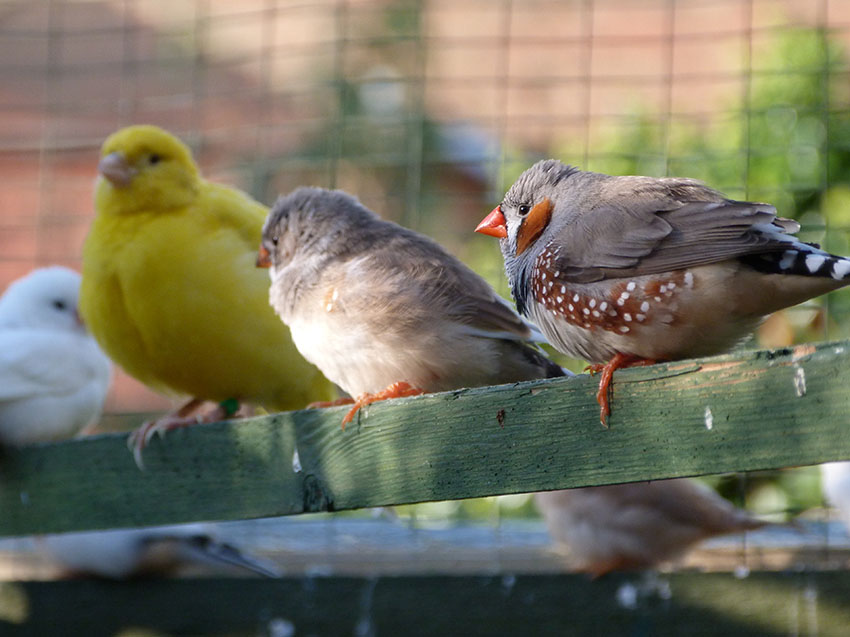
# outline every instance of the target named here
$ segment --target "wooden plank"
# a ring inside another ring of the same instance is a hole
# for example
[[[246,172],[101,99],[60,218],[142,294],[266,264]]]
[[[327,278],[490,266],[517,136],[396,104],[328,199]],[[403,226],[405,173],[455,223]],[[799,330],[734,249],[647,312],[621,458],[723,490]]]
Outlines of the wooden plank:
[[[617,372],[609,430],[600,427],[594,398],[596,379],[585,377],[464,390],[373,405],[342,432],[339,425],[344,409],[309,410],[177,430],[145,451],[146,472],[137,470],[120,434],[8,451],[0,464],[0,535],[170,523],[203,519],[235,519],[365,507],[810,464],[850,458],[850,395],[845,374],[850,367],[850,342],[753,352]]]
[[[804,573],[753,573],[741,580],[729,574],[678,573],[653,579],[634,575],[609,576],[596,581],[573,575],[503,575],[483,577],[290,578],[279,580],[233,579],[175,580],[115,583],[92,581],[5,583],[0,586],[0,633],[11,636],[64,634],[89,636],[131,634],[130,628],[147,629],[137,634],[270,635],[552,635],[576,634],[645,635],[843,635],[850,624],[850,609],[845,602],[850,580],[849,572],[812,572]]]

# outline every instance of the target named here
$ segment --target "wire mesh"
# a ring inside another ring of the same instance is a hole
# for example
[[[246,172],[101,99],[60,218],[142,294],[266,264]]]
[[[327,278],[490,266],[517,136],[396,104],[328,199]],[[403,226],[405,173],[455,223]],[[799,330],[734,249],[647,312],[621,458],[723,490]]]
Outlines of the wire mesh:
[[[0,288],[39,264],[62,263],[79,268],[80,249],[93,213],[91,195],[99,144],[116,128],[146,121],[169,129],[191,144],[206,177],[239,186],[265,203],[301,184],[348,189],[383,216],[434,236],[508,296],[500,257],[492,241],[472,235],[475,223],[496,204],[518,173],[538,158],[553,156],[584,168],[620,174],[679,175],[701,178],[731,196],[768,201],[804,223],[803,235],[835,252],[848,254],[850,219],[850,0],[481,0],[368,0],[278,1],[50,0],[38,3],[9,1],[0,6],[0,167],[8,184],[0,193]],[[768,320],[755,342],[770,346],[850,335],[850,296],[836,293]],[[110,412],[161,410],[170,403],[121,375],[107,404]],[[809,474],[770,501],[777,508],[805,508],[816,488]]]

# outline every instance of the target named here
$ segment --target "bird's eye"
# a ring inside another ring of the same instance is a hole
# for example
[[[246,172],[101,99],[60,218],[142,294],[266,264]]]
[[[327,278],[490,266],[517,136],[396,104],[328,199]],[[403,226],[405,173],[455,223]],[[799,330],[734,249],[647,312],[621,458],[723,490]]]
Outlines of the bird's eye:
[[[53,300],[52,304],[54,308],[60,311],[64,311],[66,308],[66,304],[64,301],[60,300]]]
[[[160,162],[162,158],[160,155],[154,153],[150,155],[149,159],[149,163],[153,165],[154,165]]]
[[[531,207],[528,205],[519,205],[518,210],[519,214],[523,216],[527,215],[530,211]]]
[[[272,235],[272,244],[275,246],[277,246],[279,242],[279,237],[278,235],[274,235],[273,237]]]

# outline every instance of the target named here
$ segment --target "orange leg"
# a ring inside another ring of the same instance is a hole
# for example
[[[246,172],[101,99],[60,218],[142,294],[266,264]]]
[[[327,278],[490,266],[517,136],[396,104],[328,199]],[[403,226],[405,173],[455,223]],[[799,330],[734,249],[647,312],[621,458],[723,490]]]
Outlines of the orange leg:
[[[342,397],[331,401],[322,401],[312,402],[307,405],[307,408],[311,409],[316,408],[325,408],[344,405],[352,404],[356,401],[352,398],[348,397]]]
[[[162,435],[172,430],[197,424],[215,422],[231,417],[238,411],[238,402],[234,400],[224,401],[205,413],[194,415],[204,403],[202,399],[193,398],[174,412],[155,420],[146,422],[130,434],[127,442],[128,446],[133,453],[136,464],[141,470],[145,469],[142,457],[143,450],[150,442],[154,435]]]
[[[632,355],[618,352],[607,364],[598,364],[590,365],[586,368],[592,374],[601,372],[599,387],[596,397],[597,401],[600,406],[600,421],[603,426],[607,428],[606,418],[611,413],[608,395],[614,372],[619,369],[637,366],[653,365],[657,361],[650,359],[645,359]]]
[[[383,391],[373,394],[364,394],[360,396],[354,401],[354,405],[345,416],[342,422],[342,430],[353,418],[359,409],[370,404],[388,399],[419,395],[425,393],[424,390],[411,386],[408,382],[401,381],[392,384]]]

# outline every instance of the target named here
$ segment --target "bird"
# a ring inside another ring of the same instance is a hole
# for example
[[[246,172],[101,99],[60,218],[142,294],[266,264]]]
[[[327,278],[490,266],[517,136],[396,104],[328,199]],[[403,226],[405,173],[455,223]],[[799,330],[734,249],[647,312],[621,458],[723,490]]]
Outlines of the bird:
[[[615,176],[583,171],[552,158],[532,164],[509,188],[500,204],[480,222],[475,231],[499,238],[511,292],[520,313],[535,323],[558,351],[591,362],[591,371],[602,372],[597,397],[603,426],[609,413],[608,388],[616,368],[723,353],[747,337],[768,314],[850,284],[850,260],[824,251],[793,236],[800,226],[796,221],[779,217],[771,204],[731,200],[697,180],[675,177]]]
[[[171,133],[152,125],[133,125],[113,133],[103,142],[94,199],[96,213],[83,246],[80,312],[95,338],[112,359],[132,376],[161,393],[188,395],[192,398],[172,415],[145,424],[128,438],[138,465],[143,468],[142,451],[153,435],[201,421],[212,421],[233,415],[241,402],[279,411],[305,407],[309,402],[327,400],[337,394],[320,372],[299,355],[286,328],[268,305],[269,280],[253,266],[268,208],[237,189],[207,181],[201,175],[188,147]],[[219,406],[207,413],[193,416],[208,401],[219,401]]]
[[[550,535],[564,552],[575,570],[598,577],[615,570],[639,570],[652,568],[679,558],[698,542],[716,536],[757,529],[766,523],[737,508],[704,484],[688,479],[667,480],[539,492],[534,497],[536,506],[543,517]]]
[[[64,266],[51,266],[34,270],[10,284],[0,299],[0,442],[9,445],[23,445],[72,437],[97,419],[103,407],[111,381],[111,363],[88,332],[77,311],[80,286],[80,274]]]
[[[187,566],[198,565],[217,567],[237,568],[268,577],[279,577],[280,573],[275,565],[246,553],[233,544],[220,540],[213,524],[190,524],[77,532],[39,536],[38,541],[52,560],[71,576],[94,576],[113,580],[170,575]]]
[[[430,238],[382,219],[347,192],[303,186],[277,199],[265,224],[256,264],[270,268],[270,303],[289,328],[300,352],[354,399],[354,405],[343,419],[343,427],[367,404],[392,397],[568,375],[532,343],[543,338],[500,297],[489,284]]]
[[[843,524],[850,532],[850,462],[846,461],[825,463],[820,465],[822,493],[827,503],[836,509]]]

